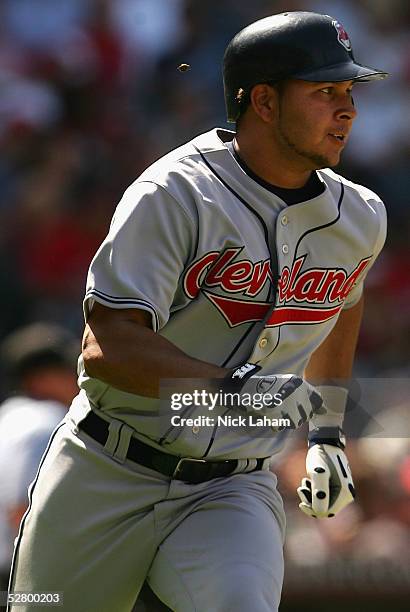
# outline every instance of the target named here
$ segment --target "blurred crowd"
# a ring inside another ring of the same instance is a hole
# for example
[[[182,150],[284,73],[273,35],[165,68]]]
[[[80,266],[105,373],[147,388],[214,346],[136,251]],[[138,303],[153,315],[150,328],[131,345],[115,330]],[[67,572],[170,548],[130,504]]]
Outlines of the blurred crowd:
[[[404,0],[196,0],[2,0],[0,8],[0,287],[2,303],[0,341],[26,325],[42,321],[57,325],[79,338],[83,325],[81,304],[88,264],[107,230],[114,209],[126,187],[155,159],[197,134],[218,125],[228,127],[225,122],[221,70],[222,51],[235,32],[256,19],[284,10],[311,10],[334,15],[348,30],[358,60],[391,72],[391,77],[384,82],[355,86],[354,95],[359,114],[339,172],[377,192],[386,202],[390,229],[385,249],[368,280],[365,318],[359,345],[356,369],[357,376],[407,378],[410,371],[410,222],[409,199],[410,125],[407,108],[410,100],[410,2]],[[399,556],[408,558],[410,525],[410,460],[408,438],[359,440],[350,447],[360,500],[329,524],[314,525],[297,511],[295,488],[303,470],[304,447],[295,443],[284,453],[277,466],[289,516],[287,555],[289,564],[323,566],[336,548],[341,559],[383,558],[388,564]],[[0,394],[3,399],[12,391],[5,369],[0,371]],[[302,539],[316,555],[307,557],[299,545]],[[187,62],[191,68],[182,74],[176,67]],[[395,406],[398,415],[409,414]]]

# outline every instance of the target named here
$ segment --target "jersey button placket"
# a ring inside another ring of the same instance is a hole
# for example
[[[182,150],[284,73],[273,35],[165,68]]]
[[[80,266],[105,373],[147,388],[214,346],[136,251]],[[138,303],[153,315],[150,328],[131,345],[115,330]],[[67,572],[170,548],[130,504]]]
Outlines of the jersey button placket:
[[[281,218],[280,221],[281,225],[285,230],[289,222],[289,218],[285,213]],[[289,252],[289,248],[288,244],[284,243],[281,248],[283,254],[287,255]]]

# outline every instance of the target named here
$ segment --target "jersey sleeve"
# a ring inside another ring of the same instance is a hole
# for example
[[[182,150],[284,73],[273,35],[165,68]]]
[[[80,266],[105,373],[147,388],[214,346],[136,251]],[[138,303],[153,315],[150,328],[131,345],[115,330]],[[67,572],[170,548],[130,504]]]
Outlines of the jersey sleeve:
[[[385,206],[381,200],[374,193],[376,201],[374,209],[379,219],[379,233],[375,245],[372,258],[369,265],[365,271],[364,275],[350,293],[348,297],[345,301],[343,309],[349,309],[356,305],[359,301],[363,293],[365,279],[368,273],[374,264],[384,245],[387,233],[387,218]]]
[[[127,189],[114,214],[108,234],[93,259],[88,272],[86,293],[84,301],[84,315],[86,321],[95,301],[111,308],[120,309],[135,308],[145,310],[151,314],[154,332],[160,330],[167,322],[180,277],[192,253],[196,233],[193,220],[188,210],[162,187],[150,182],[136,182]]]

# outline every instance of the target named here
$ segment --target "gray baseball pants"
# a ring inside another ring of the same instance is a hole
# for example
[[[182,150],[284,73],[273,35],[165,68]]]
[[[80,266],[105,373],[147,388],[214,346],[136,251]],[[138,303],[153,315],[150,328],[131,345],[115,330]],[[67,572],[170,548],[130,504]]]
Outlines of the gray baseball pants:
[[[67,418],[53,434],[30,492],[30,506],[21,524],[14,557],[10,585],[10,591],[43,592],[63,591],[63,610],[69,612],[130,612],[146,577],[152,589],[165,604],[177,612],[275,612],[279,605],[283,575],[283,542],[285,521],[281,497],[276,489],[276,476],[267,470],[238,474],[193,485],[169,478],[126,459],[122,464],[105,453],[99,443],[80,431]],[[8,608],[13,612],[50,610],[50,607],[26,604]]]

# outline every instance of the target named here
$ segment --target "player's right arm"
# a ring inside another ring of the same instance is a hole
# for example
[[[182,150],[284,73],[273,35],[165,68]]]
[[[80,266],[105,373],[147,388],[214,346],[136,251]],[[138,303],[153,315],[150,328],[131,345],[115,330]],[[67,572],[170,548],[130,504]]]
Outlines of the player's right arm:
[[[316,414],[323,413],[322,399],[306,381],[291,375],[280,375],[271,377],[257,376],[258,366],[251,364],[246,364],[233,370],[225,369],[190,357],[165,338],[152,330],[152,318],[148,312],[136,309],[117,310],[108,308],[96,302],[88,320],[83,339],[83,360],[87,374],[123,391],[153,398],[159,397],[160,379],[190,378],[195,379],[224,379],[219,389],[260,395],[259,385],[267,385],[272,396],[283,398],[280,404],[274,403],[268,411],[270,417],[288,419],[290,428],[296,428]]]
[[[84,331],[82,356],[87,374],[123,391],[149,397],[159,397],[159,380],[167,378],[223,378],[228,374],[228,370],[190,357],[165,338],[153,332],[151,315],[147,311],[136,309],[113,309],[95,302]]]
[[[100,380],[119,390],[148,397],[159,397],[159,380],[166,378],[223,378],[228,371],[217,366],[194,359],[186,354],[159,333],[168,321],[173,308],[179,308],[184,298],[181,294],[180,280],[188,262],[195,255],[198,230],[196,212],[192,199],[175,198],[168,190],[148,180],[136,182],[127,189],[115,212],[108,234],[92,261],[89,272],[84,307],[86,324],[83,342],[83,360],[87,375]]]
[[[87,374],[123,391],[147,397],[159,397],[160,379],[192,378],[197,379],[226,379],[225,383],[221,383],[221,387],[231,391],[241,391],[251,395],[258,392],[260,383],[267,384],[272,395],[283,398],[279,406],[276,402],[269,411],[271,418],[287,418],[292,428],[298,427],[314,415],[322,412],[322,399],[306,381],[291,375],[281,375],[269,377],[255,375],[259,368],[252,364],[240,366],[234,370],[225,369],[190,357],[165,338],[155,333],[151,327],[151,317],[148,312],[136,309],[116,310],[95,303],[84,332],[82,356]]]

